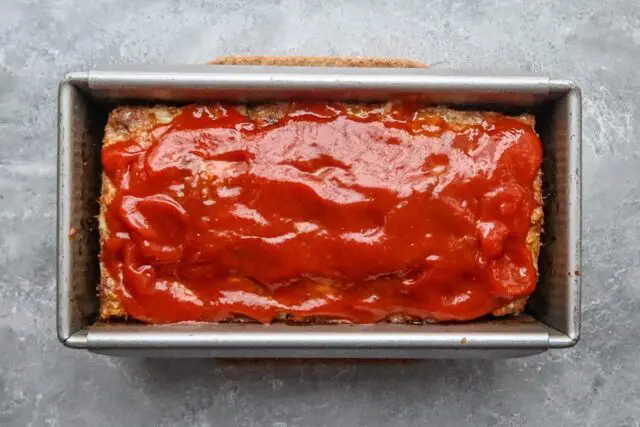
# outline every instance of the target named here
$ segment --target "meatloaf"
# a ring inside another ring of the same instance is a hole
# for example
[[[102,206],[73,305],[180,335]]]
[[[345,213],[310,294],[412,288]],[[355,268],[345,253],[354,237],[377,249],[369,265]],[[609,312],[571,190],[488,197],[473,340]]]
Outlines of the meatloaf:
[[[537,282],[537,262],[543,218],[541,187],[541,146],[531,115],[509,116],[493,112],[465,111],[393,101],[382,104],[295,102],[253,105],[119,106],[109,114],[102,149],[103,172],[100,205],[100,316],[101,320],[130,319],[150,323],[241,321],[323,323],[423,322],[464,321],[488,315],[500,316],[520,313]]]

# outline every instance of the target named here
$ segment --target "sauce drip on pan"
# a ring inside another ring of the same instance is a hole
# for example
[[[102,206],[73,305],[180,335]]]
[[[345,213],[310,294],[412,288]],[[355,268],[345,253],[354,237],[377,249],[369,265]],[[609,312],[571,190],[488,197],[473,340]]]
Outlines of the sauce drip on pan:
[[[103,245],[102,259],[117,284],[117,293],[131,317],[151,323],[222,320],[232,315],[242,315],[267,323],[286,314],[295,320],[310,316],[331,317],[361,323],[376,322],[396,313],[439,320],[466,320],[479,317],[533,291],[537,272],[525,243],[534,204],[533,182],[541,162],[541,144],[533,128],[515,119],[489,114],[475,125],[452,126],[438,114],[425,114],[413,105],[398,103],[389,106],[306,103],[291,103],[276,115],[247,114],[234,105],[188,106],[169,125],[158,125],[147,138],[119,142],[102,149],[103,168],[118,190],[105,216],[111,233]]]

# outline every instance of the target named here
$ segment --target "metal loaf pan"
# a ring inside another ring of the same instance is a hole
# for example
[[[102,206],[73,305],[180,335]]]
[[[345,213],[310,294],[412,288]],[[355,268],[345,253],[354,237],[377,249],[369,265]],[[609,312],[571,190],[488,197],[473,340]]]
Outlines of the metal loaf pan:
[[[579,88],[570,81],[537,76],[504,76],[421,69],[400,69],[204,66],[132,67],[122,70],[77,72],[66,75],[59,86],[58,171],[58,200],[57,331],[60,341],[66,346],[110,355],[221,357],[354,357],[363,358],[514,357],[539,353],[551,348],[572,347],[580,335],[581,203],[581,99]],[[99,240],[97,222],[101,164],[101,140],[109,109],[121,103],[179,103],[216,100],[237,102],[298,99],[339,100],[381,100],[404,97],[462,108],[479,108],[515,112],[529,111],[535,114],[544,149],[543,180],[545,223],[539,267],[539,283],[525,314],[514,318],[478,321],[464,324],[397,325],[385,324],[364,325],[308,326],[241,324],[188,324],[156,326],[136,324],[96,324]]]

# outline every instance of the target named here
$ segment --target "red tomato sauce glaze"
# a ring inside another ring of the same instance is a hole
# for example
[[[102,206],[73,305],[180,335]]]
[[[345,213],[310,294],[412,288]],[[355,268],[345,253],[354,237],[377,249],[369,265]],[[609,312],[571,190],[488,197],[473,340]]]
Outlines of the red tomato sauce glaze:
[[[459,321],[477,318],[533,291],[537,280],[535,261],[525,243],[534,204],[533,182],[541,163],[541,143],[533,128],[516,119],[488,113],[480,123],[453,129],[440,114],[424,114],[414,105],[398,103],[390,110],[377,105],[325,103],[289,103],[283,116],[270,123],[258,123],[232,105],[186,106],[170,124],[158,125],[147,138],[118,142],[102,148],[103,169],[118,190],[105,215],[110,232],[102,248],[101,258],[116,283],[117,296],[130,317],[146,322],[220,321],[239,314],[267,324],[286,315],[293,321],[315,316],[364,323],[380,321],[394,314],[440,321]]]

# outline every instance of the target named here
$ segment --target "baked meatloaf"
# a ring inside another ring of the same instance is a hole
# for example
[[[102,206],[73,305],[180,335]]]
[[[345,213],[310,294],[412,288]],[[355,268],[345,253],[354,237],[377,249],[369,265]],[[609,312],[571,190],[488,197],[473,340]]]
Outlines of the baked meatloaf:
[[[296,102],[254,105],[209,104],[183,106],[123,106],[112,110],[106,126],[102,152],[103,171],[100,204],[100,319],[132,319],[149,323],[168,323],[184,321],[337,322],[369,323],[376,322],[465,321],[492,314],[497,316],[521,312],[537,281],[537,261],[543,216],[541,189],[541,145],[530,114],[514,117],[492,112],[463,111],[398,102],[379,104],[321,103]]]

